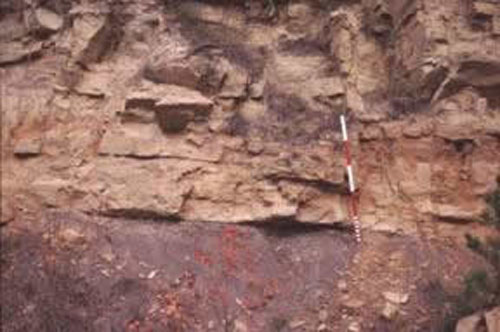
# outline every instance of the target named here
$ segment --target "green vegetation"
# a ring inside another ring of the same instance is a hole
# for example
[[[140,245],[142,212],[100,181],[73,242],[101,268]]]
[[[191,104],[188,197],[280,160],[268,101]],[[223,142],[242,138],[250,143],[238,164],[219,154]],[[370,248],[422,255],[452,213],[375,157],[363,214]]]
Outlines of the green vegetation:
[[[449,299],[454,305],[451,311],[445,316],[443,330],[446,332],[454,332],[458,320],[481,310],[499,304],[499,295],[497,281],[491,279],[485,270],[474,270],[467,274],[464,280],[465,287],[462,293],[455,297],[450,297]]]
[[[494,226],[498,228],[500,228],[500,185],[495,191],[486,197],[486,201],[488,205],[488,210],[485,217],[485,221],[489,224]]]
[[[490,263],[494,270],[494,278],[491,278],[487,272],[483,270],[472,270],[464,279],[464,291],[456,297],[450,299],[454,306],[450,313],[445,317],[444,325],[444,331],[455,331],[456,322],[461,318],[472,314],[477,311],[500,305],[500,238],[490,238],[483,242],[477,237],[467,233],[465,236],[467,247],[485,258]],[[486,224],[496,228],[500,230],[500,187],[485,198],[488,205],[488,210],[483,219]]]

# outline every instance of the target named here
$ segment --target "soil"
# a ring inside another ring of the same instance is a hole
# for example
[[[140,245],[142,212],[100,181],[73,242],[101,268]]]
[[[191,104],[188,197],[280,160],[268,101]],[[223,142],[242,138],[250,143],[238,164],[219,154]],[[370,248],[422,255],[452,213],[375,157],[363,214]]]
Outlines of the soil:
[[[365,232],[363,245],[357,245],[352,234],[343,230],[300,224],[242,225],[111,219],[64,212],[49,212],[36,223],[19,221],[2,230],[2,331],[275,331],[345,331],[356,326],[369,331],[441,331],[449,305],[447,293],[460,291],[462,276],[469,269],[485,267],[485,262],[464,248],[407,237]],[[390,320],[380,317],[385,301],[382,294],[387,291],[409,294],[409,303],[402,304],[397,317]]]

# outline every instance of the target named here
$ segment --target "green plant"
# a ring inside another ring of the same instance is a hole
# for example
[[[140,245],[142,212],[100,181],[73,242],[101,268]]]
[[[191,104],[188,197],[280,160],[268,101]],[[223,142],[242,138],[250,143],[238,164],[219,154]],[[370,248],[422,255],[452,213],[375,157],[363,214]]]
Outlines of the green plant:
[[[282,317],[273,317],[271,321],[271,330],[277,332],[284,330],[287,325],[287,321],[286,318]]]
[[[490,238],[483,242],[477,237],[467,233],[465,236],[467,247],[485,258],[490,263],[494,270],[493,278],[484,270],[472,270],[464,279],[464,288],[463,292],[451,300],[454,306],[451,312],[447,314],[444,320],[444,325],[443,330],[452,332],[455,328],[456,322],[461,318],[483,309],[500,304],[500,238]],[[500,216],[500,194],[497,189],[488,199],[489,204],[494,212],[485,219],[490,226],[492,224],[500,228],[500,222],[498,219]]]
[[[485,218],[486,216],[486,221],[490,224],[498,228],[500,228],[500,187],[486,197],[486,202],[488,206],[488,208]]]
[[[468,233],[465,234],[466,241],[467,243],[466,244],[468,248],[476,252],[481,250],[482,249],[482,245],[480,239]]]
[[[444,323],[443,330],[446,332],[451,332],[455,331],[455,327],[458,320],[463,317],[473,314],[473,313],[491,306],[498,300],[498,288],[496,282],[489,277],[488,273],[484,270],[473,270],[466,275],[464,279],[464,290],[457,296],[452,296],[448,299],[453,303],[453,307],[444,318],[443,325]]]
[[[468,311],[473,311],[478,310],[482,308],[490,303],[494,294],[496,290],[496,285],[489,277],[485,270],[473,270],[464,278],[465,288],[464,292],[462,294],[462,299],[465,304],[465,308]]]

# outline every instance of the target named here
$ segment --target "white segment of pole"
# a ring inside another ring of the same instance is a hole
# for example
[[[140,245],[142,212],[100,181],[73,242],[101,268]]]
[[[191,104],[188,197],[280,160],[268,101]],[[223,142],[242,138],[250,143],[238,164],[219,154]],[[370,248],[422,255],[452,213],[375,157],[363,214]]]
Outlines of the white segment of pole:
[[[347,165],[346,167],[348,176],[349,186],[350,192],[353,193],[355,192],[355,187],[354,178],[353,174],[352,165]]]
[[[354,200],[355,187],[354,176],[352,166],[350,163],[352,157],[348,156],[349,152],[346,152],[346,163],[347,161],[346,169],[348,177],[349,186],[349,190],[351,195],[351,200]],[[353,211],[353,215],[352,217],[353,219],[356,241],[361,244],[361,227],[358,215],[357,216],[357,211]],[[345,119],[345,115],[340,115],[340,119],[343,139],[344,143],[347,145],[349,144],[348,139],[347,128]]]
[[[340,119],[342,131],[343,140],[344,142],[348,140],[347,131],[347,129],[344,115],[340,115]]]

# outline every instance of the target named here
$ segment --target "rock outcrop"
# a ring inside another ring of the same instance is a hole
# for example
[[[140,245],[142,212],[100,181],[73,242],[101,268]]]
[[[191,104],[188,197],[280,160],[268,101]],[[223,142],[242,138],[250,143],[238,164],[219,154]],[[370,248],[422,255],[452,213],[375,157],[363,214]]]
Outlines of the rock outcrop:
[[[334,5],[308,0],[277,6],[272,14],[255,2],[248,6],[189,1],[159,3],[149,0],[135,3],[86,1],[62,6],[7,6],[1,17],[0,54],[2,89],[2,163],[3,169],[2,206],[10,206],[12,211],[30,212],[41,206],[78,209],[90,213],[204,221],[245,222],[288,220],[317,223],[334,223],[348,220],[347,197],[338,114],[347,113],[356,173],[360,189],[360,207],[363,226],[387,231],[413,231],[418,221],[445,222],[455,225],[481,220],[487,208],[484,198],[497,189],[500,172],[500,103],[499,4],[493,1],[458,1],[416,0],[404,2],[387,0],[338,3]],[[13,219],[8,212],[2,221]]]
[[[463,318],[458,321],[455,332],[478,332],[482,331],[489,332],[497,332],[500,328],[500,307],[496,307],[484,313],[477,313]]]

